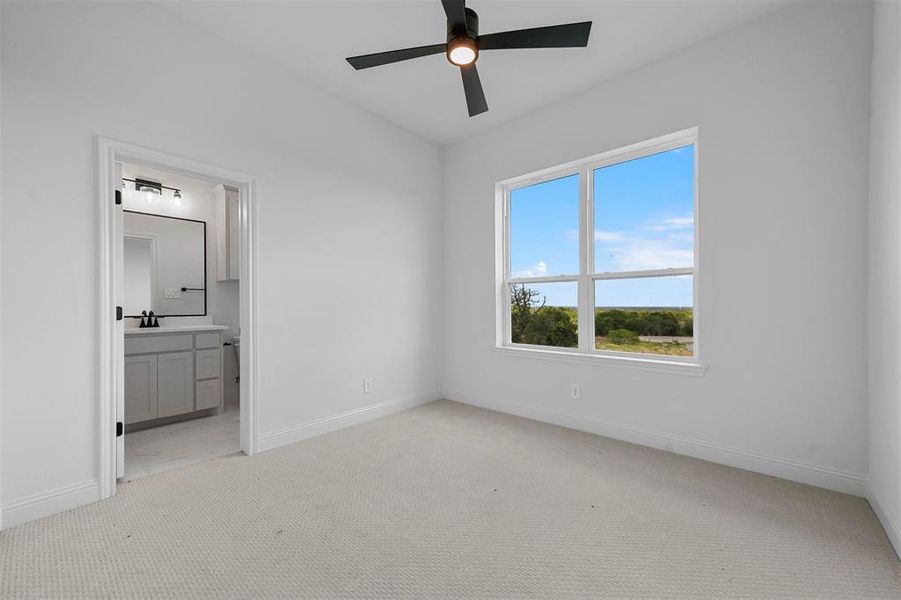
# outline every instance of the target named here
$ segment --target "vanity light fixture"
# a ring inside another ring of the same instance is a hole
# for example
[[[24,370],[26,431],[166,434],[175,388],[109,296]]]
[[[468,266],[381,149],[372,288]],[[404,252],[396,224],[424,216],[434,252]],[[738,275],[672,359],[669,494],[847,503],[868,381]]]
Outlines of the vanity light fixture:
[[[159,182],[138,178],[133,179],[123,178],[123,189],[125,189],[125,182],[129,182],[133,183],[136,191],[142,194],[144,200],[152,204],[157,198],[162,196],[162,189],[173,190],[173,196],[172,203],[177,206],[180,206],[182,197],[180,189],[163,185]]]
[[[137,178],[134,181],[136,191],[140,193],[143,199],[149,204],[153,203],[157,196],[162,196],[162,185],[158,182]]]

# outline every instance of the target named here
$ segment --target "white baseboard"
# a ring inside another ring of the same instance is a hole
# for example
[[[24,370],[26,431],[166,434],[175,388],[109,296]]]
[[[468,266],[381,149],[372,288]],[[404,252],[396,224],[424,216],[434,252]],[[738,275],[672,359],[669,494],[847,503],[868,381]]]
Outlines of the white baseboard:
[[[14,526],[94,502],[100,500],[100,486],[98,480],[90,480],[40,493],[27,496],[9,503],[2,507],[2,522],[0,522],[0,529],[7,529]]]
[[[876,495],[869,489],[867,496],[869,502],[887,535],[897,555],[901,560],[901,526],[896,522]]]
[[[394,413],[409,409],[441,398],[440,392],[436,391],[426,394],[406,396],[321,418],[297,425],[261,434],[258,439],[258,450],[263,452],[350,426]]]
[[[565,427],[691,457],[861,497],[866,497],[866,476],[841,470],[761,454],[684,437],[596,419],[555,412],[500,400],[492,400],[462,392],[445,392],[446,399]]]

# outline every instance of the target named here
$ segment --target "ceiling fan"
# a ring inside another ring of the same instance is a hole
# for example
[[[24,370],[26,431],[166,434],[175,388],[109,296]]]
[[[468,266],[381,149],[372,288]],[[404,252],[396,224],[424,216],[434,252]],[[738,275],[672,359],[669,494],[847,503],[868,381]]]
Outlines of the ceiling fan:
[[[445,53],[450,63],[460,68],[468,110],[470,117],[486,112],[488,108],[476,66],[480,51],[506,49],[587,47],[591,25],[591,21],[479,35],[479,21],[476,12],[466,7],[464,0],[442,0],[447,19],[447,42],[443,43],[351,57],[346,60],[358,70],[436,54]]]

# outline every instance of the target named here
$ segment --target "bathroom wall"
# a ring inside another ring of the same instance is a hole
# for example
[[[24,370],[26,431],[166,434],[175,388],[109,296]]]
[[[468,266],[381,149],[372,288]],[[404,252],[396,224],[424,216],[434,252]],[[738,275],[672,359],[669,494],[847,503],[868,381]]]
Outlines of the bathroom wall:
[[[435,320],[442,303],[440,151],[435,146],[305,82],[292,73],[243,52],[228,41],[202,31],[147,3],[82,3],[2,2],[0,150],[3,160],[0,260],[2,381],[0,385],[0,494],[2,528],[98,498],[98,274],[99,264],[95,136],[100,135],[256,175],[259,195],[258,349],[259,361],[258,427],[262,443],[269,448],[298,439],[323,422],[344,423],[437,397],[440,386],[440,324]],[[373,377],[373,392],[362,393],[361,377]]]

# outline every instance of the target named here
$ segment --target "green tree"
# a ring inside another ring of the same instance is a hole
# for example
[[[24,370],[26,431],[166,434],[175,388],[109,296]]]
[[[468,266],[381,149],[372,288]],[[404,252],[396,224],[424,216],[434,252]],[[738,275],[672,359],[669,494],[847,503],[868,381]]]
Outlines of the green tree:
[[[511,288],[511,338],[514,343],[532,343],[524,341],[525,332],[531,319],[534,309],[539,306],[539,299],[540,293],[527,287],[523,284],[514,284]],[[544,306],[543,300],[540,307]]]
[[[625,327],[627,315],[625,311],[614,309],[609,310],[601,310],[596,312],[595,321],[596,335],[601,336],[606,336],[609,331],[615,329],[620,329]]]
[[[577,323],[577,315],[573,310],[561,307],[546,306],[546,299],[537,291],[520,284],[511,286],[511,340],[515,343],[564,347],[574,347],[578,346]]]
[[[572,312],[560,307],[542,306],[541,308],[534,310],[526,326],[523,336],[525,343],[540,345],[560,347],[576,347],[578,344],[577,325],[572,316]]]

